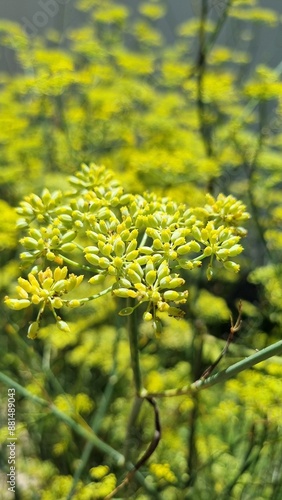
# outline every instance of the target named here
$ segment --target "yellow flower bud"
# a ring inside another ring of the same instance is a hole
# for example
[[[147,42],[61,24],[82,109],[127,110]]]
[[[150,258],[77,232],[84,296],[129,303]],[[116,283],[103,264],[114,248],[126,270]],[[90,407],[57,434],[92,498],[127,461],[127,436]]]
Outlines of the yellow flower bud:
[[[55,297],[52,301],[52,304],[55,309],[59,309],[63,306],[63,302],[62,301],[59,297]]]
[[[162,241],[158,238],[156,238],[155,240],[154,238],[153,245],[153,249],[159,251],[157,250],[162,250],[163,246],[163,245]]]
[[[79,300],[73,299],[74,300],[69,300],[71,301],[67,302],[67,306],[71,308],[81,307],[79,306],[81,306],[81,302]]]
[[[143,315],[143,320],[146,321],[151,321],[153,317],[151,313],[147,311],[147,313],[146,311]]]
[[[11,309],[16,310],[20,310],[29,307],[31,303],[30,300],[24,299],[11,299],[8,297],[6,297],[5,300],[5,304]]]
[[[125,288],[118,288],[113,290],[113,294],[117,296],[117,297],[126,298],[130,298],[128,297],[135,298],[136,298],[137,294],[137,292],[133,290]]]
[[[31,302],[36,305],[37,305],[41,302],[42,298],[38,295],[37,294],[33,294],[31,298]]]

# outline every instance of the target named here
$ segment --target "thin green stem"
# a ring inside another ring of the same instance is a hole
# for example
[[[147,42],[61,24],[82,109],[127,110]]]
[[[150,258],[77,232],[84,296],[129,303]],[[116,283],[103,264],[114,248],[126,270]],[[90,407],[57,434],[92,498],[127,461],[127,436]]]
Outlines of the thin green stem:
[[[72,260],[62,254],[58,254],[59,257],[66,263],[76,268],[82,269],[90,272],[94,272],[97,270],[85,265],[84,265],[78,262]]]
[[[104,391],[102,399],[93,418],[91,425],[92,430],[96,433],[99,431],[100,426],[108,408],[113,392],[114,387],[118,379],[116,374],[117,368],[117,361],[118,347],[120,339],[121,329],[117,327],[117,333],[115,341],[113,348],[113,363],[112,368],[107,385]],[[93,446],[92,442],[88,441],[85,446],[81,455],[80,459],[79,464],[73,476],[73,480],[72,485],[66,500],[71,500],[75,492],[76,486],[85,468],[90,456]]]
[[[81,299],[77,299],[81,304],[81,305],[90,301],[97,299],[102,296],[107,294],[112,291],[112,284],[111,286],[103,290],[97,294],[94,294],[88,297],[83,298]],[[62,302],[67,305],[67,304],[69,301],[68,299],[64,299]]]
[[[248,101],[248,102],[243,110],[243,111],[241,115],[236,123],[238,126],[244,123],[249,116],[251,115],[258,105],[261,99],[257,98],[253,98]],[[282,61],[280,61],[280,62],[274,69],[274,70],[277,74],[277,76],[281,76],[282,72]]]
[[[273,356],[277,356],[282,354],[282,340],[281,340],[242,360],[232,365],[224,370],[217,373],[211,376],[206,379],[200,379],[195,382],[191,385],[191,390],[201,390],[214,385],[218,383],[224,382],[229,379],[234,377],[243,371],[248,369],[261,362],[268,359]]]
[[[130,347],[131,361],[132,368],[133,372],[134,383],[136,395],[140,397],[142,390],[142,381],[140,365],[139,358],[138,335],[138,329],[136,319],[136,312],[134,309],[132,313],[128,317],[128,331]],[[128,299],[128,307],[134,307],[134,299]]]
[[[224,382],[236,376],[241,372],[253,367],[253,366],[274,356],[278,356],[282,354],[282,340],[281,340],[240,361],[221,371],[205,379],[200,379],[189,385],[187,385],[177,389],[171,389],[158,393],[149,393],[144,390],[142,392],[142,397],[148,396],[149,397],[172,397],[186,395],[192,395],[194,391],[203,390],[216,384]]]
[[[96,436],[92,430],[85,424],[85,426],[76,421],[58,408],[50,402],[33,394],[25,388],[2,372],[0,372],[0,380],[7,386],[15,388],[18,393],[39,405],[46,408],[55,416],[66,424],[82,437],[93,444],[93,446],[110,456],[116,461],[118,465],[124,465],[124,459],[123,455],[104,442]]]
[[[135,425],[143,403],[144,399],[138,396],[135,396],[133,404],[129,418],[127,426],[126,437],[125,436],[124,448],[123,453],[126,461],[127,461],[131,458],[130,453],[132,449],[133,431],[135,429]]]

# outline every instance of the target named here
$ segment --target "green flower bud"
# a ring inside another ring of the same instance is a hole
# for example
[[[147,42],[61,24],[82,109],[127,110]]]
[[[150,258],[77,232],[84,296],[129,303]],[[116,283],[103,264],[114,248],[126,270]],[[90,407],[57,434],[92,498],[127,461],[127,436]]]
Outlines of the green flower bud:
[[[149,226],[146,230],[147,235],[153,239],[159,239],[159,232],[155,229],[150,227]]]
[[[243,247],[241,246],[242,245],[237,244],[233,245],[230,249],[229,247],[229,256],[233,257],[238,255],[243,251]]]
[[[126,254],[126,260],[130,262],[131,261],[135,260],[138,256],[139,254],[138,250],[135,250]]]
[[[116,239],[113,246],[115,254],[119,257],[123,256],[123,255],[125,251],[125,244],[123,240],[121,239]]]
[[[137,246],[137,241],[138,240],[134,239],[128,244],[126,251],[127,255],[132,252],[136,250]]]
[[[76,244],[72,243],[66,243],[60,246],[60,250],[63,252],[72,252],[77,248]]]
[[[226,261],[228,262],[224,262],[224,264],[223,264],[225,268],[226,269],[230,271],[232,271],[236,273],[238,273],[240,269],[240,266],[234,262],[232,261]]]
[[[20,240],[20,243],[28,250],[36,250],[38,247],[38,242],[36,239],[29,237],[25,237]]]
[[[182,278],[174,278],[170,280],[169,284],[169,288],[177,288],[181,286],[185,283],[185,280]]]
[[[51,247],[54,248],[58,247],[60,243],[60,239],[58,235],[54,235],[51,240]]]
[[[213,270],[211,266],[208,266],[206,274],[208,280],[209,282],[212,278],[213,276]]]
[[[84,251],[86,253],[91,253],[98,254],[99,252],[99,248],[96,246],[89,246],[85,248]]]
[[[137,284],[141,282],[142,278],[140,275],[133,270],[132,269],[128,269],[127,273],[130,280],[132,284],[136,285]]]
[[[204,227],[201,231],[201,240],[205,242],[207,242],[209,239],[210,235],[207,229],[205,228]]]
[[[222,242],[221,247],[222,248],[231,248],[233,245],[237,244],[240,239],[240,237],[239,236],[235,236],[230,238],[225,241]]]
[[[120,278],[118,284],[119,282],[119,284],[121,287],[130,288],[132,285],[130,281],[128,279],[124,278]]]
[[[52,199],[51,194],[47,188],[44,188],[42,192],[42,200],[45,206],[46,206],[50,203],[51,199]]]
[[[35,228],[31,228],[29,232],[30,236],[36,240],[38,241],[38,240],[42,238],[42,236],[41,231]]]
[[[42,284],[42,288],[45,290],[49,291],[51,288],[54,282],[54,279],[50,277],[49,277],[45,279],[44,280]]]
[[[60,217],[58,217],[61,222],[71,223],[72,222],[72,218],[71,215],[69,215],[65,213],[60,215],[58,216]]]
[[[160,280],[159,279],[159,284],[160,288],[168,288],[168,284],[169,285],[171,281],[171,277],[169,276],[165,276],[165,277]]]
[[[122,268],[123,264],[124,264],[124,260],[120,257],[115,257],[112,262],[113,266],[118,269]]]
[[[61,320],[59,320],[58,322],[57,320],[57,324],[56,322],[58,328],[62,331],[66,333],[69,333],[70,332],[70,328],[68,324],[65,322]]]
[[[191,247],[190,243],[185,243],[187,244],[182,245],[177,248],[177,251],[178,255],[184,255],[191,251]]]
[[[168,256],[170,260],[176,260],[177,258],[177,252],[172,250],[171,249],[168,253]]]
[[[178,263],[182,269],[190,270],[194,269],[195,265],[193,261],[189,261],[188,259],[188,261],[184,259],[180,259],[178,262]]]
[[[99,265],[99,257],[96,255],[89,253],[88,252],[85,256],[86,260],[92,265],[96,267],[97,266]]]
[[[201,248],[200,244],[194,240],[190,241],[190,243],[191,251],[197,253],[195,252],[200,252]]]
[[[174,246],[177,247],[181,245],[184,245],[186,241],[184,237],[181,237],[177,238],[174,242]]]
[[[28,329],[27,337],[30,339],[35,339],[39,330],[39,323],[36,321],[31,323]]]
[[[143,256],[139,256],[135,261],[135,263],[140,264],[138,265],[143,266],[147,263],[148,259],[148,256],[144,255]]]
[[[165,292],[164,292],[163,296],[166,301],[174,301],[178,299],[179,297],[179,293],[173,290],[169,290]]]
[[[149,286],[152,286],[155,282],[157,274],[157,271],[155,270],[149,270],[151,271],[147,272],[146,277],[146,281]]]
[[[128,241],[130,237],[130,231],[127,229],[123,231],[120,234],[120,236],[123,242]]]
[[[220,248],[216,253],[217,260],[218,259],[223,261],[227,259],[228,259],[229,255],[229,250],[225,248]]]
[[[53,289],[56,292],[61,292],[65,290],[67,285],[67,281],[65,280],[60,280],[58,281],[54,284]]]
[[[168,229],[163,229],[161,232],[161,241],[164,243],[169,243],[171,238],[171,231]]]
[[[95,285],[100,283],[104,281],[105,277],[103,274],[98,274],[92,277],[88,280],[88,283]]]
[[[153,302],[157,302],[160,301],[161,297],[160,293],[158,291],[154,290],[151,294],[151,298]]]
[[[113,250],[113,246],[110,244],[108,243],[104,245],[101,251],[104,256],[109,257],[111,254]]]
[[[153,245],[153,249],[159,251],[157,250],[162,250],[163,246],[163,244],[161,240],[157,238],[158,239],[154,239],[153,243],[152,247]]]
[[[155,270],[154,264],[152,259],[150,258],[148,259],[147,260],[147,261],[145,269],[145,270],[146,275],[149,271],[154,270]]]
[[[193,237],[197,240],[202,241],[202,235],[200,229],[196,226],[194,226],[191,231]]]
[[[105,257],[101,257],[100,259],[99,257],[99,267],[101,267],[103,269],[107,269],[109,267],[110,263],[109,259]]]
[[[143,246],[139,248],[139,253],[147,255],[151,255],[153,253],[153,249],[151,247],[145,246]]]
[[[170,271],[166,260],[164,260],[160,265],[157,272],[158,274],[158,279],[159,281],[166,277],[170,274]]]
[[[211,246],[207,246],[207,248],[206,246],[203,252],[204,257],[207,257],[211,255],[213,251],[212,252],[212,248]]]
[[[91,240],[95,242],[97,242],[99,238],[98,237],[98,233],[93,231],[87,230],[86,233],[87,237]]]
[[[138,274],[142,279],[144,273],[142,268],[139,263],[135,261],[135,262],[130,263],[128,266],[128,270],[131,270]],[[149,268],[148,270],[150,270]]]
[[[23,260],[29,261],[33,262],[35,258],[34,254],[33,254],[29,252],[23,252],[20,254],[20,258]]]

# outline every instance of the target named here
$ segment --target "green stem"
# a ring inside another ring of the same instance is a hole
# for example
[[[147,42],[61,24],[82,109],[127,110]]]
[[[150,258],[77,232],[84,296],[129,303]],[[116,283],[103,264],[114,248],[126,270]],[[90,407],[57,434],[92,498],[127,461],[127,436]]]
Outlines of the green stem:
[[[111,400],[112,395],[114,387],[118,380],[116,372],[117,370],[117,361],[118,347],[120,339],[121,329],[117,327],[117,333],[115,341],[113,348],[113,363],[112,368],[107,385],[103,394],[103,397],[99,405],[92,421],[91,426],[92,430],[96,433],[98,432]],[[66,500],[71,500],[73,497],[78,482],[85,468],[90,456],[93,446],[92,442],[88,441],[85,446],[81,455],[78,467],[75,471],[71,488],[69,492]]]
[[[132,313],[128,317],[128,331],[130,347],[131,361],[132,368],[133,372],[134,383],[136,395],[139,396],[141,395],[142,387],[142,382],[140,364],[139,359],[138,336],[138,330],[136,320],[136,312],[134,309]],[[128,307],[134,307],[134,299],[128,299]]]
[[[123,453],[126,461],[127,461],[131,458],[130,455],[132,448],[132,442],[134,438],[133,433],[137,419],[141,409],[142,404],[144,400],[144,399],[138,396],[135,396],[132,408],[127,426],[126,437],[125,436],[124,448]]]
[[[246,120],[253,112],[259,104],[260,100],[259,98],[253,98],[248,101],[248,102],[244,108],[242,113],[237,122],[238,127],[243,124]],[[280,61],[280,62],[274,69],[274,70],[277,74],[279,77],[282,73],[282,61]]]
[[[112,285],[106,289],[103,290],[97,294],[91,295],[91,296],[80,299],[76,299],[81,303],[81,305],[90,301],[93,300],[97,299],[108,293],[112,290]],[[68,301],[69,302],[71,301],[68,299],[63,299],[62,302],[67,305]]]
[[[205,379],[200,379],[189,385],[183,386],[182,388],[166,390],[160,393],[149,393],[144,390],[142,392],[142,397],[148,396],[149,397],[172,397],[186,395],[188,394],[192,395],[194,391],[202,390],[212,386],[218,383],[224,382],[236,376],[241,372],[250,368],[257,364],[274,356],[278,356],[282,354],[282,340],[281,340],[240,361],[221,371]]]
[[[53,404],[52,403],[33,394],[26,389],[15,381],[6,375],[0,372],[0,379],[6,386],[12,387],[16,389],[18,393],[27,398],[33,402],[43,407],[48,408],[51,413],[59,419],[64,422],[78,434],[92,444],[102,452],[107,454],[113,458],[117,463],[119,465],[124,465],[124,459],[123,455],[104,442],[100,439],[88,428],[79,423],[69,416],[67,415]]]
[[[214,385],[218,383],[224,382],[229,379],[234,377],[241,372],[248,369],[257,364],[273,356],[282,354],[282,340],[281,340],[242,360],[232,365],[224,370],[205,379],[200,379],[195,382],[190,386],[192,390],[201,390]]]
[[[96,269],[94,269],[86,265],[84,265],[78,262],[72,260],[62,254],[58,254],[59,257],[66,263],[76,268],[77,268],[92,272],[96,272]]]

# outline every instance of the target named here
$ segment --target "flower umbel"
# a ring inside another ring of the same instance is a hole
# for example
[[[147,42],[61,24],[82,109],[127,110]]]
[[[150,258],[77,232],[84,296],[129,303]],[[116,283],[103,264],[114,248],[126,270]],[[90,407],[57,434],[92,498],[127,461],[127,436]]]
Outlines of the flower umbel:
[[[5,302],[8,307],[15,310],[20,310],[28,307],[32,304],[40,307],[36,320],[32,322],[28,331],[29,338],[35,338],[39,328],[39,324],[41,316],[46,306],[51,310],[56,320],[57,325],[60,330],[69,331],[68,325],[60,319],[56,311],[61,308],[68,300],[61,298],[70,292],[75,288],[79,286],[83,279],[83,275],[77,276],[73,274],[68,274],[68,270],[66,266],[58,267],[53,271],[48,267],[45,271],[40,271],[36,274],[30,272],[27,280],[21,277],[17,280],[19,284],[16,288],[18,299],[12,299],[5,296]]]

